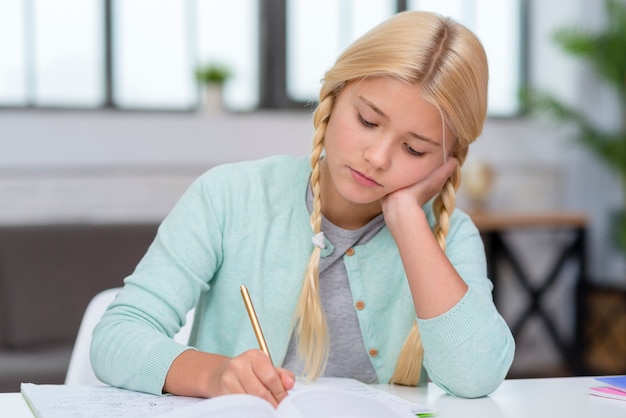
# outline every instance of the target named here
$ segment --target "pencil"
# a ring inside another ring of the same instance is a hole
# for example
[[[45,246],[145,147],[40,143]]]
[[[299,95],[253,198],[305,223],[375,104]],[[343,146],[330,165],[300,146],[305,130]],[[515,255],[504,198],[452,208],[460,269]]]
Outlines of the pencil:
[[[260,348],[270,359],[272,362],[271,356],[264,337],[255,311],[247,288],[245,285],[241,285],[240,289],[244,302],[247,311],[256,337]]]

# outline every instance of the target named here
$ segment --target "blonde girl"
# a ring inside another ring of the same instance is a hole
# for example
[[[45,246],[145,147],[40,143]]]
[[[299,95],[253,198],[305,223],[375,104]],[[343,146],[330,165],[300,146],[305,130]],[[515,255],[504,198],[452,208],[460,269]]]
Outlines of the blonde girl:
[[[433,232],[441,249],[445,251],[450,216],[455,207],[455,194],[461,183],[461,167],[467,155],[469,145],[480,135],[486,115],[488,70],[486,56],[479,41],[469,30],[449,19],[426,13],[413,12],[400,14],[366,34],[347,49],[325,75],[320,95],[320,103],[315,112],[314,119],[315,130],[311,160],[312,171],[311,182],[314,193],[314,209],[311,216],[311,226],[315,233],[321,232],[321,202],[319,182],[321,156],[323,152],[326,127],[336,99],[348,83],[376,77],[391,77],[411,85],[419,85],[423,98],[441,114],[442,129],[447,126],[453,135],[447,139],[451,144],[450,156],[459,162],[434,201],[433,210],[436,221]],[[306,273],[304,285],[298,308],[298,317],[302,356],[308,359],[307,367],[311,376],[318,376],[325,363],[327,354],[326,326],[321,309],[321,303],[315,290],[318,286],[319,247],[313,251]],[[420,377],[423,351],[418,326],[414,324],[401,353],[392,382],[408,385],[416,385]]]
[[[514,345],[510,330],[494,306],[481,238],[469,217],[454,206],[468,147],[481,133],[487,109],[487,60],[481,44],[469,30],[450,19],[426,12],[403,12],[380,24],[349,47],[324,77],[314,121],[313,149],[309,158],[279,156],[215,167],[196,180],[160,226],[156,239],[94,331],[91,362],[98,377],[108,384],[146,392],[208,397],[232,393],[251,393],[277,405],[293,387],[297,375],[311,380],[321,376],[351,377],[365,382],[416,385],[429,379],[451,394],[472,398],[490,393],[503,381],[513,359]],[[249,288],[273,359],[259,350],[238,290],[242,283]],[[189,345],[181,345],[172,339],[193,307],[196,311]]]

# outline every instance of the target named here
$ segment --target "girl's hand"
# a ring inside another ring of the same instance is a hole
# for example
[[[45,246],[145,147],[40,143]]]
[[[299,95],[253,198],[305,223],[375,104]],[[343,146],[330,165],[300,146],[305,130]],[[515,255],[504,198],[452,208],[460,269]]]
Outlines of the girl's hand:
[[[242,393],[250,394],[261,397],[269,402],[275,407],[288,395],[287,391],[293,388],[295,382],[295,378],[292,372],[281,368],[275,368],[268,357],[260,350],[254,349],[245,352],[237,357],[226,359],[217,369],[213,375],[214,396],[219,395]]]
[[[390,227],[399,220],[399,216],[406,210],[413,210],[417,207],[420,208],[441,191],[446,181],[453,173],[458,163],[455,158],[450,158],[426,177],[422,180],[410,186],[400,189],[388,194],[383,198],[381,203],[386,223]]]
[[[295,375],[286,369],[274,367],[268,356],[258,349],[252,349],[234,358],[193,350],[188,350],[180,354],[173,362],[166,377],[164,392],[185,396],[204,397],[212,397],[229,394],[251,394],[265,399],[275,407],[287,396],[288,392],[295,385]]]

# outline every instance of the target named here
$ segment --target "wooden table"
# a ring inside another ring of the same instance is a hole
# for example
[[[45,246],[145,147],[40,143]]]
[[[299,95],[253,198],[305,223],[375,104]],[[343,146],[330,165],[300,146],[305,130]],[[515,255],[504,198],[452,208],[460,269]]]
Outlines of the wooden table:
[[[515,278],[528,298],[528,302],[520,314],[510,325],[514,337],[518,337],[526,324],[534,317],[538,318],[542,323],[564,362],[571,370],[572,374],[580,374],[584,372],[582,364],[582,340],[578,329],[579,319],[575,319],[575,334],[574,339],[564,337],[559,331],[552,316],[547,312],[542,302],[548,292],[555,284],[566,265],[574,263],[576,267],[575,280],[577,287],[587,283],[587,259],[586,252],[587,218],[584,214],[561,212],[523,213],[505,212],[478,212],[469,214],[481,233],[485,244],[489,276],[494,284],[494,298],[498,304],[498,289],[502,280],[500,269],[502,263],[507,263],[511,268]],[[519,256],[507,242],[506,234],[513,231],[525,231],[568,230],[571,238],[558,251],[556,259],[545,275],[538,280],[531,280],[526,266],[521,263]],[[576,309],[578,302],[576,296],[570,301]],[[578,310],[574,309],[577,315]]]

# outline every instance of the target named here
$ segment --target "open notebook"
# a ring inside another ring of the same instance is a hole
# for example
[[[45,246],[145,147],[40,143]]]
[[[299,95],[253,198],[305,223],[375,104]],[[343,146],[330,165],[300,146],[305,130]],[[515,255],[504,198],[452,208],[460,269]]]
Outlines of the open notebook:
[[[352,379],[332,378],[323,378],[309,385],[298,381],[295,387],[276,410],[268,403],[261,399],[250,395],[229,395],[208,399],[204,399],[174,396],[158,396],[105,386],[39,385],[28,383],[22,384],[21,391],[36,417],[43,418],[65,418],[69,416],[94,417],[141,417],[184,418],[203,417],[230,418],[248,416],[275,418],[288,417],[293,418],[324,417],[329,418],[350,416],[367,417],[410,418],[433,415],[434,410],[428,407],[412,403],[394,395],[377,389]]]

